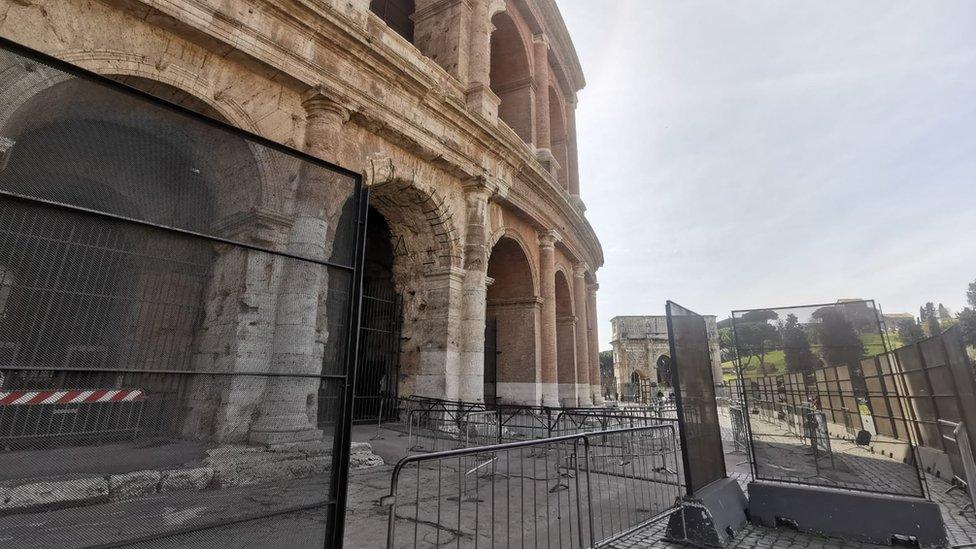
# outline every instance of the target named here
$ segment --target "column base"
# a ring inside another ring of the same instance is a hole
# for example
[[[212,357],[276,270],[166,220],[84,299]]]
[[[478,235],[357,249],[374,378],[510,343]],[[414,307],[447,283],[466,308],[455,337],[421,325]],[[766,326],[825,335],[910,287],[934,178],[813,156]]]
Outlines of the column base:
[[[579,399],[578,384],[572,383],[558,383],[558,389],[560,406],[565,407],[574,407],[578,406]]]
[[[599,385],[591,385],[592,396],[594,405],[601,406],[605,404],[605,400],[602,393],[602,387]]]
[[[542,398],[541,405],[547,407],[560,407],[559,390],[559,385],[556,383],[541,383]]]
[[[324,434],[322,430],[314,428],[299,429],[301,430],[288,431],[280,430],[252,431],[249,437],[249,442],[254,445],[262,445],[275,446],[287,444],[318,441],[322,439]]]
[[[475,83],[465,91],[465,100],[468,109],[485,119],[491,122],[497,122],[498,118],[498,110],[501,100],[489,87],[481,83]]]
[[[554,175],[558,169],[559,165],[550,149],[541,148],[536,150],[536,157],[543,166],[549,173]]]
[[[496,382],[496,399],[499,404],[507,404],[537,406],[541,405],[541,389],[538,384],[526,382],[525,383],[513,382]]]

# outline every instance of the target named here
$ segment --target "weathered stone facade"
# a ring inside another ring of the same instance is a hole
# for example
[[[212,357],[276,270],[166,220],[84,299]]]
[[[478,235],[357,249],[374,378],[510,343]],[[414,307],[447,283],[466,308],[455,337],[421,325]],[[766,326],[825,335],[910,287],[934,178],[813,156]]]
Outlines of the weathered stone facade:
[[[399,393],[478,402],[486,398],[485,320],[497,325],[497,352],[492,365],[494,398],[507,403],[585,405],[602,402],[597,355],[596,270],[604,262],[601,247],[585,216],[578,177],[575,121],[576,93],[585,85],[577,57],[554,0],[416,0],[410,42],[370,9],[370,0],[30,0],[0,0],[0,34],[4,37],[365,175],[374,208],[387,220],[394,245],[393,280],[404,302]],[[321,358],[320,348],[294,349],[295,341],[311,342],[321,327],[293,316],[315,297],[308,288],[326,285],[245,251],[234,251],[216,267],[236,290],[207,290],[206,316],[215,320],[210,333],[193,341],[197,361],[206,360],[206,368],[230,371],[288,371],[292,353]],[[189,431],[204,429],[217,440],[263,443],[314,439],[322,435],[307,419],[306,401],[272,381],[231,383],[202,392],[199,400],[221,403],[188,422]],[[329,198],[301,185],[282,193],[243,187],[220,190],[230,205],[222,226],[312,257],[328,256]],[[30,96],[62,83],[8,73],[0,78],[0,128]],[[260,158],[241,161],[265,171]]]
[[[660,382],[658,371],[659,360],[663,357],[671,358],[668,337],[667,316],[658,316],[618,316],[611,319],[611,343],[613,352],[614,372],[618,394],[625,395],[634,391],[627,385],[633,382],[634,376],[654,382]],[[713,376],[718,384],[722,381],[721,361],[716,316],[704,316],[708,333]]]

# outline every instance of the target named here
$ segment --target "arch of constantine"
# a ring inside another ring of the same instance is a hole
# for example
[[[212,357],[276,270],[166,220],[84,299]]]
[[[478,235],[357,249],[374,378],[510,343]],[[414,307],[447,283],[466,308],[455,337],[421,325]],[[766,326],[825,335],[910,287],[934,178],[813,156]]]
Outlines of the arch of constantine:
[[[618,316],[611,319],[611,340],[616,391],[620,398],[628,398],[634,395],[636,386],[642,381],[666,385],[671,385],[668,370],[670,358],[669,335],[667,317],[663,315],[650,315],[648,316]],[[713,314],[704,316],[708,335],[713,379],[718,383],[722,381],[721,359],[716,318]]]
[[[596,309],[597,271],[604,261],[600,244],[585,216],[577,169],[576,96],[585,84],[576,53],[554,0],[197,0],[55,0],[24,3],[0,0],[0,36],[197,112],[365,175],[370,192],[365,291],[395,297],[397,312],[392,375],[378,374],[362,385],[382,385],[385,392],[476,402],[584,406],[601,403]],[[191,259],[198,271],[185,285],[187,302],[203,301],[170,336],[175,351],[153,355],[159,369],[175,369],[176,362],[228,372],[289,371],[288,339],[303,329],[319,335],[339,329],[303,308],[301,274],[246,253],[221,255],[207,249]],[[294,182],[304,180],[297,167],[271,158],[243,142],[212,143],[186,136],[146,145],[195,162],[194,173],[205,179],[209,170],[237,173],[234,181],[215,181],[211,192],[182,197],[206,205],[214,234],[329,255],[335,251],[322,248],[332,226],[315,220],[344,215],[328,196]],[[241,382],[197,388],[196,399],[213,407],[188,407],[185,434],[225,441],[279,442],[316,436],[302,410],[317,398],[315,387],[289,389],[298,405],[286,412],[270,380],[266,387]],[[13,63],[0,76],[0,156],[16,168],[17,150],[48,141],[53,148],[85,135],[70,135],[70,125],[46,125],[45,101],[77,95],[73,81],[39,67]],[[299,371],[329,372],[329,348],[309,341]],[[94,349],[105,343],[87,336],[60,350],[51,346],[52,360],[62,365],[77,348]],[[185,173],[118,171],[110,177],[167,178],[188,185]],[[104,119],[105,135],[129,145],[152,136],[130,134]],[[292,243],[300,228],[314,239]],[[64,115],[84,120],[86,108]]]

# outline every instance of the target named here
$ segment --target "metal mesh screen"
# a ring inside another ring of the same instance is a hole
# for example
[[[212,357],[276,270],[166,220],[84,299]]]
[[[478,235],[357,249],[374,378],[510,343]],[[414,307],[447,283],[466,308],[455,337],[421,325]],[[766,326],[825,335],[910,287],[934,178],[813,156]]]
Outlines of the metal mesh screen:
[[[886,354],[888,334],[883,331],[874,302],[857,300],[820,305],[734,311],[732,317],[740,392],[748,413],[755,478],[913,496],[925,496],[906,421],[908,416],[901,379],[893,373],[902,371],[887,359],[899,353]]]
[[[348,397],[356,322],[364,198],[358,177],[310,158],[3,42],[0,54],[0,546],[75,547],[140,541],[201,546],[228,536],[227,525],[275,517],[295,523],[294,536],[268,545],[323,546],[328,538],[324,519],[336,510],[348,448]]]
[[[671,358],[671,377],[674,384],[682,448],[682,455],[687,493],[691,495],[715,481],[726,477],[724,457],[709,349],[709,343],[705,318],[670,301],[667,304],[667,317]]]

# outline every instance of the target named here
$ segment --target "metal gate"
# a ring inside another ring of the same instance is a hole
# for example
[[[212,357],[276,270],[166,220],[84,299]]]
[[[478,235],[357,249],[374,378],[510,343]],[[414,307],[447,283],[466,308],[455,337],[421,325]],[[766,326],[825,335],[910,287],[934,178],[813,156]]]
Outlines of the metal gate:
[[[359,422],[383,420],[394,417],[399,375],[400,340],[402,324],[402,298],[391,285],[367,283],[364,288],[360,331],[360,350],[355,391],[353,420]]]

